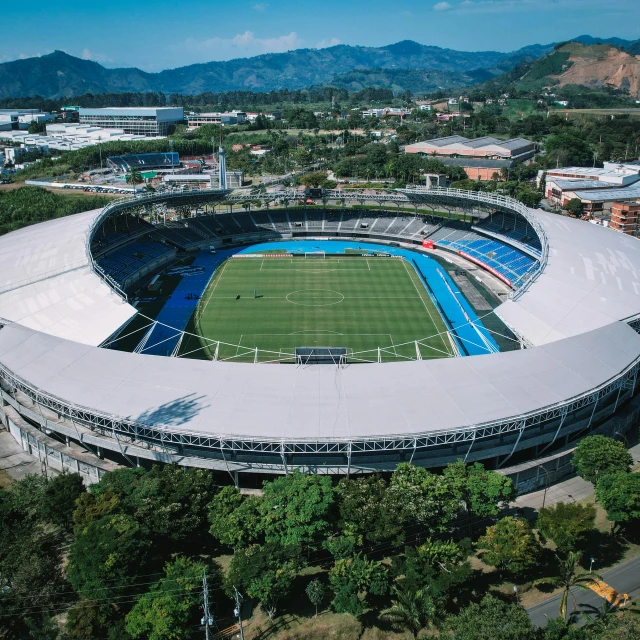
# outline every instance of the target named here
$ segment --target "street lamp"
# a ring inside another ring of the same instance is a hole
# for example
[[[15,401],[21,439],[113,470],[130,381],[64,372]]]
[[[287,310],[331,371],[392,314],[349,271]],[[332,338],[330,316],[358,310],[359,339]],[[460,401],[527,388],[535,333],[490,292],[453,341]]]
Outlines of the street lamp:
[[[173,153],[174,147],[174,142],[173,140],[169,140],[170,151],[172,170],[172,176],[174,173],[174,157]]]
[[[589,573],[592,573],[592,568],[594,561],[595,563],[595,559],[594,557],[590,557],[590,564]]]

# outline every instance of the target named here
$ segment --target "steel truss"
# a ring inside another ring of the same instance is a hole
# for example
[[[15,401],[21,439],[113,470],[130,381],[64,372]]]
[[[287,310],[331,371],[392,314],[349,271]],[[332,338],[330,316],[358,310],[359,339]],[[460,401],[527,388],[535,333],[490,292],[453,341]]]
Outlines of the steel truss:
[[[206,435],[178,429],[144,424],[70,403],[40,390],[17,376],[0,364],[0,378],[13,392],[21,392],[39,407],[51,410],[63,419],[68,419],[104,436],[147,447],[154,446],[165,452],[179,453],[190,448],[208,451],[213,455],[224,452],[281,455],[304,454],[321,456],[381,452],[409,452],[497,437],[534,428],[554,419],[564,419],[569,414],[592,405],[595,411],[599,401],[618,391],[618,396],[624,390],[635,391],[640,362],[640,356],[617,376],[604,384],[581,395],[539,410],[507,419],[457,429],[436,431],[417,435],[398,434],[377,438],[300,439],[274,438],[248,438],[218,434]]]

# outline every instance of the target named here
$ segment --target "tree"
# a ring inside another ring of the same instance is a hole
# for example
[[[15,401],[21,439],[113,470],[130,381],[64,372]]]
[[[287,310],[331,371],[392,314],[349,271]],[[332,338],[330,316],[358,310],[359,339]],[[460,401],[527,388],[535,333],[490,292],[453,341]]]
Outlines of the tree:
[[[396,585],[393,590],[396,597],[392,600],[392,606],[380,612],[380,619],[389,622],[394,630],[399,632],[408,631],[416,638],[421,630],[433,622],[437,614],[437,609],[433,599],[425,590],[414,591],[401,585]]]
[[[73,514],[77,500],[86,490],[81,477],[77,474],[64,473],[49,481],[43,493],[41,503],[41,508],[44,519],[62,527],[68,532],[72,527],[73,519]]]
[[[581,199],[577,198],[572,198],[565,204],[565,208],[567,212],[575,216],[579,216],[582,211],[582,203]]]
[[[315,606],[315,616],[317,619],[318,611],[318,607],[321,603],[324,598],[325,592],[325,588],[322,582],[317,579],[313,579],[306,587],[305,591],[311,603],[311,604]]]
[[[576,503],[567,504],[560,502],[554,506],[543,508],[539,511],[536,527],[544,537],[553,541],[561,554],[565,555],[574,550],[582,541],[587,533],[593,529],[595,521],[596,509],[592,504],[583,505]]]
[[[126,175],[126,183],[134,186],[143,182],[143,178],[139,169],[132,167]]]
[[[572,464],[576,469],[579,476],[588,481],[596,484],[601,477],[607,474],[622,472],[628,472],[633,462],[632,456],[626,449],[623,443],[601,435],[593,435],[585,438],[578,444],[572,458]]]
[[[616,524],[628,525],[640,520],[640,474],[619,472],[600,477],[596,487],[596,496],[607,513],[607,518],[611,523],[611,531],[613,532]]]
[[[421,590],[429,593],[434,600],[439,610],[446,607],[450,594],[456,591],[456,587],[469,581],[472,577],[472,569],[467,559],[471,551],[471,546],[469,540],[463,540],[459,544],[451,540],[428,539],[418,547],[405,547],[404,556],[393,557],[391,570],[397,581],[405,587],[417,591]]]
[[[566,620],[567,604],[569,594],[571,594],[574,602],[574,611],[577,606],[577,602],[572,592],[572,589],[580,589],[585,590],[598,579],[601,577],[596,574],[589,574],[585,572],[579,572],[579,564],[581,557],[581,553],[570,551],[565,558],[560,561],[558,575],[553,578],[545,578],[536,582],[536,584],[549,584],[555,587],[560,587],[563,589],[559,611],[561,617]]]
[[[286,546],[299,544],[304,545],[314,544],[329,528],[328,520],[334,499],[334,490],[331,477],[324,475],[307,475],[297,471],[292,474],[286,475],[264,484],[262,499],[257,507],[261,518],[261,525],[266,541],[280,544]]]
[[[496,525],[487,527],[485,536],[481,537],[478,542],[478,547],[486,550],[482,557],[483,561],[491,565],[515,574],[520,573],[535,563],[538,555],[539,547],[531,528],[526,520],[508,516],[498,521]]]
[[[88,638],[96,638],[113,637],[111,633],[114,626],[114,621],[116,617],[116,612],[114,607],[108,604],[99,604],[92,600],[86,600],[82,599],[69,610],[66,623],[66,630],[70,638],[77,640],[85,640]]]
[[[448,619],[447,626],[456,640],[536,640],[538,636],[537,631],[534,627],[526,612],[521,606],[514,604],[508,604],[494,597],[486,595],[480,603],[473,603],[462,609],[459,614]]]
[[[252,543],[257,539],[259,521],[258,506],[261,499],[255,496],[243,497],[238,489],[229,486],[223,488],[213,499],[209,506],[210,533],[223,544],[236,548]]]
[[[540,640],[593,640],[593,636],[584,628],[575,626],[572,622],[560,617],[556,617],[548,622],[544,630],[544,634]]]
[[[126,616],[126,631],[134,638],[143,637],[148,640],[187,640],[192,637],[192,631],[199,618],[203,575],[206,567],[204,563],[194,561],[184,558],[179,558],[165,566],[165,577],[152,586],[148,592],[141,596],[133,608]]]
[[[521,187],[516,191],[515,195],[516,199],[524,204],[529,207],[533,207],[538,204],[539,204],[542,199],[542,193],[536,190]]]
[[[32,631],[46,638],[48,623],[48,611],[67,604],[70,588],[63,575],[63,555],[67,542],[66,538],[58,528],[45,526],[48,522],[42,516],[42,497],[48,485],[46,478],[28,475],[24,480],[14,483],[10,491],[0,490],[0,612],[0,638],[27,638]]]
[[[303,175],[298,178],[299,183],[309,187],[318,187],[327,180],[328,174],[322,171],[314,171],[316,172],[307,173]]]
[[[384,595],[388,587],[387,573],[383,565],[379,562],[371,561],[365,556],[358,554],[349,559],[337,559],[329,574],[329,580],[334,593],[332,604],[337,613],[348,613],[356,617],[361,615],[364,611],[364,607],[368,594]]]
[[[251,545],[238,550],[234,553],[227,577],[227,590],[230,592],[234,586],[244,589],[249,596],[259,601],[271,620],[274,618],[279,600],[287,596],[301,565],[300,547],[296,545],[290,546],[285,546],[278,543],[268,543],[262,546],[258,545]]]
[[[384,479],[376,475],[353,478],[339,481],[337,489],[339,500],[339,524],[345,535],[357,537],[360,545],[365,540],[375,544],[389,540],[398,536],[401,530],[395,511],[385,499],[387,488],[387,484]]]
[[[152,549],[152,541],[143,528],[135,519],[119,512],[92,522],[82,529],[76,531],[75,538],[70,549],[67,576],[76,592],[84,598],[104,601],[133,593],[138,580],[136,576],[150,572],[150,553]]]
[[[433,474],[421,467],[417,467],[407,463],[400,463],[392,475],[391,481],[386,493],[387,505],[398,510],[400,517],[405,521],[417,521],[420,525],[425,526],[432,532],[441,532],[446,531],[449,523],[454,520],[460,508],[460,495],[458,487],[450,482],[446,476]]]
[[[603,630],[599,630],[598,640],[637,640],[640,636],[640,616],[627,610],[617,617]]]
[[[486,518],[498,515],[501,509],[517,497],[517,489],[510,478],[491,470],[486,470],[480,462],[467,466],[461,459],[455,463],[450,463],[445,469],[443,474],[460,495],[466,509],[477,516]]]
[[[45,122],[41,122],[34,120],[29,124],[28,131],[29,134],[44,134],[46,131],[46,126]]]

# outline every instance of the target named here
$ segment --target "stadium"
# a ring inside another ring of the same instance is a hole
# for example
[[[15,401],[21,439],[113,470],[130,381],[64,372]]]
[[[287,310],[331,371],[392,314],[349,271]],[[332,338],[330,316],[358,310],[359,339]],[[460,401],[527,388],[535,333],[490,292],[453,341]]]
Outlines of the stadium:
[[[508,197],[440,188],[417,188],[383,193],[327,192],[322,203],[287,206],[296,197],[285,193],[250,195],[262,205],[238,207],[249,198],[213,190],[160,193],[119,199],[102,209],[34,225],[0,237],[0,416],[18,441],[52,470],[73,469],[92,482],[114,467],[162,462],[211,469],[248,485],[292,470],[338,475],[391,471],[402,461],[436,469],[456,460],[479,461],[512,477],[521,491],[540,487],[570,471],[569,455],[581,437],[594,432],[621,438],[639,422],[640,406],[635,397],[640,351],[640,252],[637,240],[605,228],[529,208]]]

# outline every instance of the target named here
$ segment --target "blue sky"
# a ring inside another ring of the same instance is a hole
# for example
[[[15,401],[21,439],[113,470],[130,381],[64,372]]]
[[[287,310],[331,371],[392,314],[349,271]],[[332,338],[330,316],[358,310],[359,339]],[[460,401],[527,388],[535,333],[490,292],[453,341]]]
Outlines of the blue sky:
[[[0,61],[45,54],[57,49],[109,66],[136,66],[151,72],[193,63],[244,57],[305,47],[323,47],[340,44],[379,46],[410,38],[424,44],[463,50],[489,50],[510,51],[529,44],[561,41],[583,34],[604,37],[640,38],[640,0],[440,0],[404,0],[398,3],[387,0],[135,0],[125,3],[106,2],[102,0],[57,2],[34,0],[30,2],[7,2],[1,13]]]

